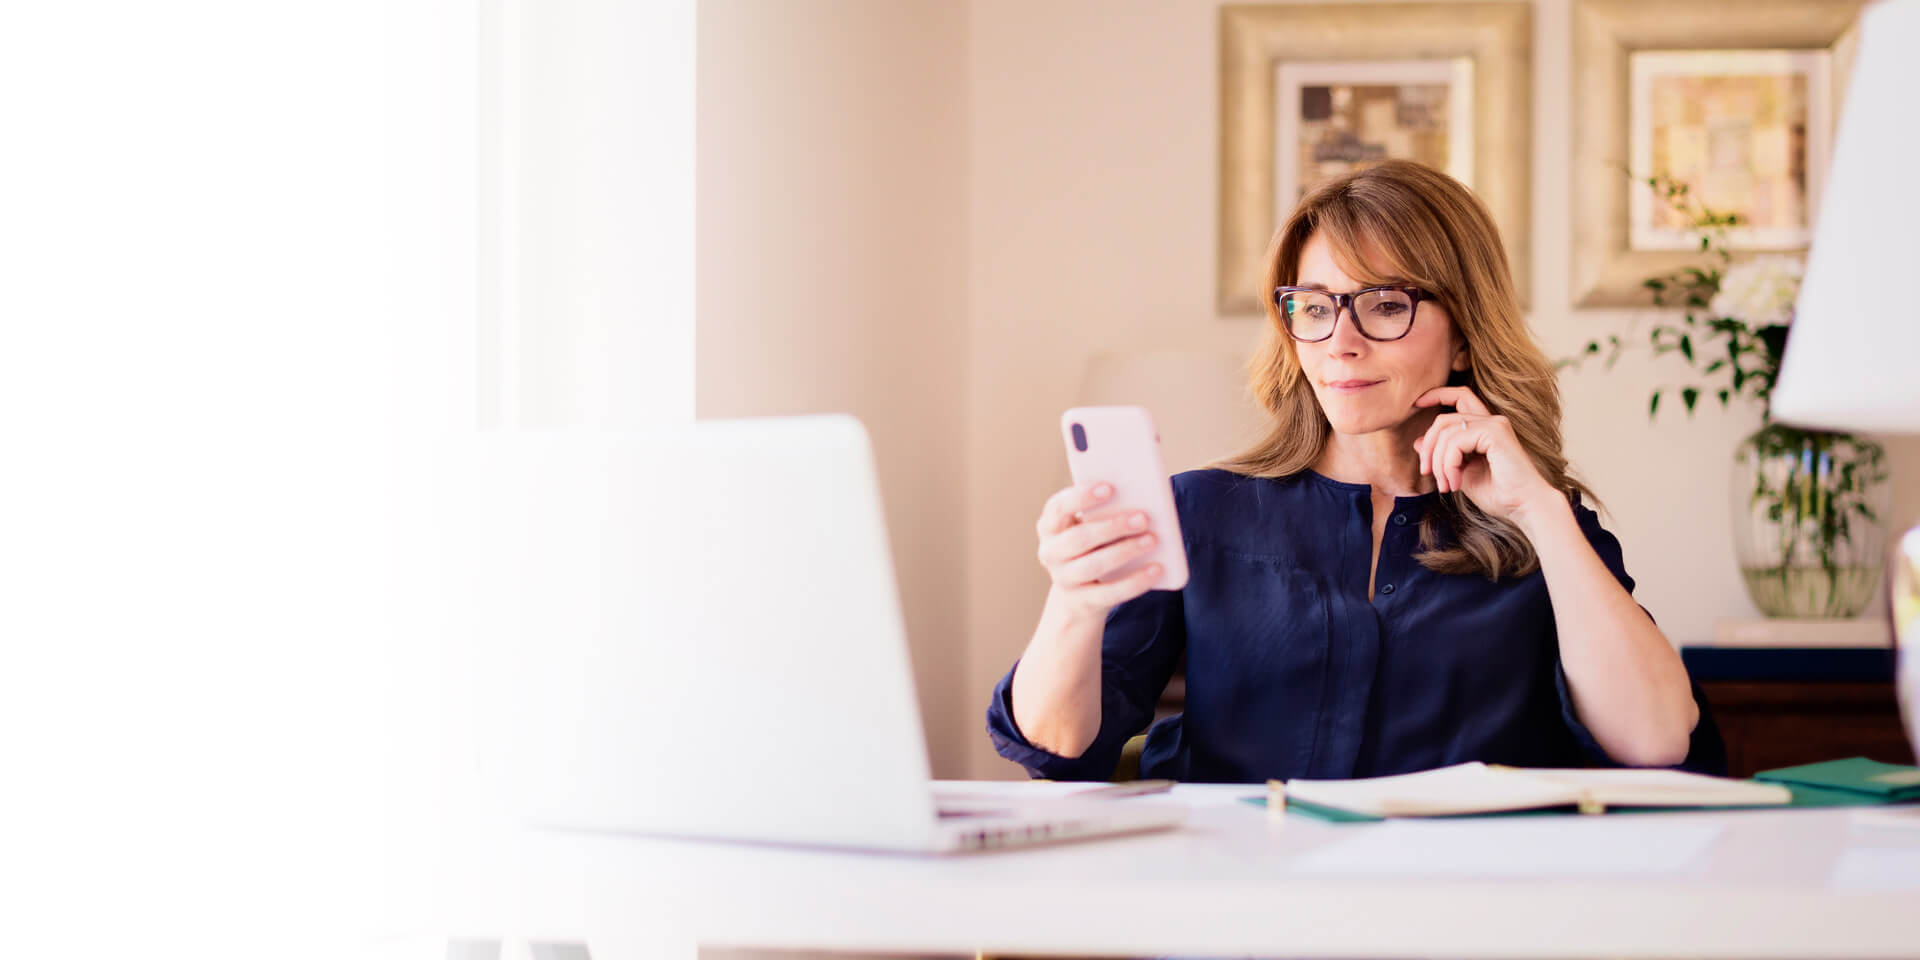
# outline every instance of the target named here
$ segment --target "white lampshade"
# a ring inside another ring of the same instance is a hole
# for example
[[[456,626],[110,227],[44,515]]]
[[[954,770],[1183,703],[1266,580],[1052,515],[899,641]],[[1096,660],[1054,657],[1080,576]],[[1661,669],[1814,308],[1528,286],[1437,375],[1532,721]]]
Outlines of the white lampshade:
[[[1800,426],[1878,432],[1920,432],[1920,0],[1883,0],[1863,13],[1857,56],[1807,266],[1771,406],[1775,419]]]

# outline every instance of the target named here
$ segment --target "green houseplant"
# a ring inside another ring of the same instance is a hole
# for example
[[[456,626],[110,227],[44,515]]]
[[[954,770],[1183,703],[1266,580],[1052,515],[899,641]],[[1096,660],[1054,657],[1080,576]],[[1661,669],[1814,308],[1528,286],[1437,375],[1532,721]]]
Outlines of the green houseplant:
[[[1648,417],[1658,417],[1663,397],[1676,395],[1690,417],[1709,390],[1724,409],[1737,400],[1762,404],[1762,424],[1735,451],[1730,490],[1736,553],[1749,595],[1762,612],[1774,617],[1852,617],[1872,599],[1880,571],[1890,488],[1881,445],[1852,434],[1802,429],[1775,422],[1768,405],[1788,336],[1802,265],[1797,258],[1764,255],[1736,263],[1727,245],[1728,231],[1740,225],[1737,215],[1714,212],[1696,201],[1686,185],[1663,175],[1646,179],[1658,199],[1683,214],[1698,235],[1703,262],[1643,281],[1657,307],[1671,308],[1650,328],[1645,345],[1656,356],[1677,353],[1692,370],[1691,383],[1655,388],[1648,402]],[[1586,342],[1579,355],[1562,363],[1574,366],[1603,354],[1609,370],[1630,344],[1617,334]]]

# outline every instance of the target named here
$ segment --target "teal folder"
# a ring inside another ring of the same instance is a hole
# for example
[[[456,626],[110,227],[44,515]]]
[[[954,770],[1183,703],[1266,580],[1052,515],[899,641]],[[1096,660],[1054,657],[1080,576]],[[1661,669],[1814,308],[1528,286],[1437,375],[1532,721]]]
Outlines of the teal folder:
[[[1753,778],[1758,781],[1784,783],[1796,793],[1796,806],[1802,788],[1809,787],[1822,792],[1838,792],[1842,796],[1851,795],[1854,803],[1895,803],[1920,800],[1920,768],[1884,763],[1861,757],[1856,757],[1760,772]]]

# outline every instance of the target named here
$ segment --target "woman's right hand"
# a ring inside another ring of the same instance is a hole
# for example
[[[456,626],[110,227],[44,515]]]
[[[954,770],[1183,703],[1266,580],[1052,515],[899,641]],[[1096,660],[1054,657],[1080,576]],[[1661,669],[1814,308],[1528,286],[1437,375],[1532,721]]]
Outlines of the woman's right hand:
[[[1090,521],[1081,520],[1081,515],[1113,496],[1110,484],[1099,483],[1062,489],[1049,498],[1035,527],[1039,538],[1038,559],[1051,575],[1055,598],[1079,613],[1104,615],[1115,606],[1146,593],[1161,572],[1161,564],[1149,564],[1117,580],[1107,580],[1109,574],[1153,549],[1158,537],[1150,530],[1146,511],[1127,511]]]

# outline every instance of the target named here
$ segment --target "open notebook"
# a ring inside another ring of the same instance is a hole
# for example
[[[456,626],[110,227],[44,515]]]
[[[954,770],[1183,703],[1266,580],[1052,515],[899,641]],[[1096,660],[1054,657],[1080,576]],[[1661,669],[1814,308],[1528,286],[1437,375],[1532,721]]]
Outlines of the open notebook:
[[[1371,817],[1443,816],[1576,806],[1583,812],[1599,813],[1609,806],[1656,807],[1789,805],[1793,794],[1785,787],[1661,769],[1520,769],[1472,762],[1412,774],[1352,780],[1293,780],[1269,783],[1288,802],[1299,801]]]

